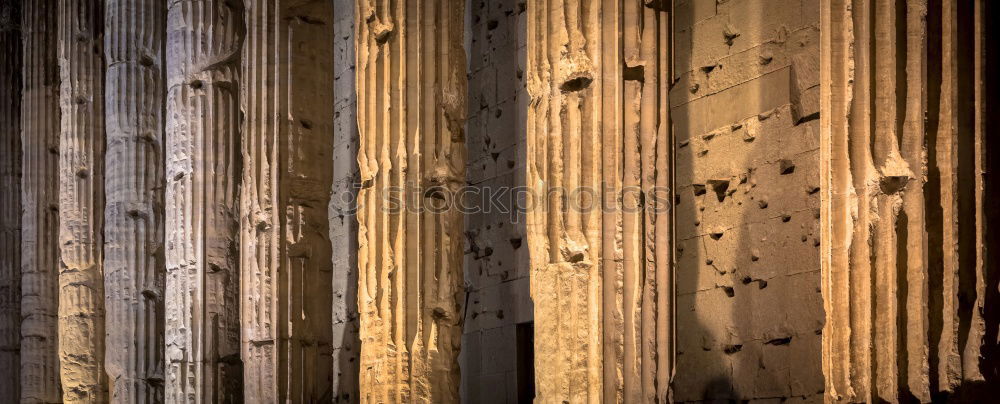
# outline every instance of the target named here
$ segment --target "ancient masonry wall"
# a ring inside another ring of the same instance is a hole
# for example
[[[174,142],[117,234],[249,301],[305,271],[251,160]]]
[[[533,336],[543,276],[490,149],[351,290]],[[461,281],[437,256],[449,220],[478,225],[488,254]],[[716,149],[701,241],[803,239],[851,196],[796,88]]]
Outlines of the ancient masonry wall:
[[[103,264],[104,170],[105,131],[104,118],[104,2],[100,0],[69,0],[60,2],[58,11],[61,129],[59,155],[59,239],[60,253],[58,331],[63,402],[103,402],[107,400],[107,376],[104,366],[104,319],[105,315]]]
[[[357,109],[357,95],[355,87],[355,0],[334,0],[333,5],[333,143],[333,176],[330,203],[329,222],[332,247],[332,313],[333,331],[331,344],[333,361],[332,388],[334,402],[341,403],[357,402],[359,398],[358,389],[360,343],[358,327],[357,269],[358,224],[355,210],[359,177],[357,160],[358,144]]]
[[[996,39],[996,7],[985,1],[910,1],[900,4],[884,0],[824,2],[821,12],[825,36],[822,46],[822,156],[823,238],[822,261],[827,329],[823,336],[823,360],[828,401],[943,401],[949,397],[971,397],[988,389],[997,366],[980,360],[997,352],[996,329],[1000,319],[986,300],[996,298],[996,260],[991,260],[988,227],[997,225],[998,215],[988,202],[999,196],[995,181],[996,159],[986,154],[990,128],[995,126],[997,110],[987,93],[995,89],[996,59],[987,44]]]
[[[239,74],[241,49],[245,32],[243,2],[229,0],[196,0],[170,3],[167,14],[166,182],[165,200],[166,240],[166,372],[165,395],[167,402],[201,401],[242,402],[242,363],[240,354],[238,210],[237,192],[241,170],[240,165]]]
[[[324,0],[300,1],[248,0],[246,6],[247,36],[243,47],[240,98],[243,122],[242,143],[242,186],[240,191],[241,351],[244,364],[244,399],[250,402],[320,402],[330,397],[331,347],[331,250],[328,211],[332,165],[318,163],[332,159],[331,112],[333,80],[332,3]]]
[[[542,402],[647,402],[668,400],[673,364],[673,341],[670,202],[671,168],[667,100],[670,77],[670,16],[667,2],[558,1],[527,5],[527,87],[531,97],[527,118],[527,180],[532,200],[527,206],[527,240],[530,251],[531,289],[535,313],[536,398]]]
[[[466,124],[468,161],[466,168],[467,185],[481,192],[471,193],[465,202],[475,210],[466,215],[464,261],[467,302],[464,319],[461,361],[463,402],[492,403],[512,403],[529,398],[534,386],[531,339],[533,312],[528,283],[528,249],[525,240],[525,216],[515,210],[513,188],[524,185],[527,90],[525,85],[527,2],[520,0],[467,1],[466,41],[469,61],[468,119]]]
[[[105,365],[111,386],[110,397],[111,402],[144,403],[163,402],[164,291],[165,271],[163,244],[164,130],[164,98],[165,94],[164,65],[166,4],[156,0],[106,0],[104,37],[106,63],[105,100],[107,138],[105,162],[104,260],[107,330]]]
[[[460,344],[463,307],[462,243],[463,217],[459,210],[448,206],[464,182],[465,150],[463,129],[466,111],[466,82],[463,45],[463,4],[450,1],[438,0],[421,2],[392,1],[378,2],[358,1],[356,19],[358,121],[360,141],[358,156],[361,186],[358,199],[359,243],[358,251],[360,328],[363,338],[360,368],[361,402],[458,402],[459,370],[457,359]]]
[[[0,369],[6,369],[0,380],[0,402],[18,402],[20,398],[19,378],[21,325],[21,250],[21,150],[20,127],[22,78],[20,0],[2,0],[0,4],[0,48],[6,52],[0,64],[0,190],[5,190],[0,196],[0,254],[3,258],[0,262]]]
[[[819,270],[819,134],[818,130],[819,0],[787,1],[751,0],[706,1],[682,0],[675,2],[674,27],[674,72],[676,81],[670,92],[670,106],[676,144],[676,188],[677,372],[674,382],[674,399],[679,402],[718,399],[775,399],[819,401],[823,390],[820,352],[823,312]]]
[[[48,403],[61,401],[57,331],[59,290],[58,286],[59,252],[58,240],[59,209],[58,205],[59,125],[60,121],[59,96],[59,73],[57,60],[57,0],[40,0],[23,3],[22,14],[23,56],[23,82],[21,120],[22,165],[21,304],[21,357],[20,374],[21,402]]]

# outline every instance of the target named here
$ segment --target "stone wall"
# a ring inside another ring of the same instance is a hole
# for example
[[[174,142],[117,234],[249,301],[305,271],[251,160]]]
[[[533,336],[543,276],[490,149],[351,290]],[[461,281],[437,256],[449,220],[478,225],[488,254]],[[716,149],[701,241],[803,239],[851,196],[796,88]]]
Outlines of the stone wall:
[[[674,31],[676,81],[669,96],[676,144],[677,353],[677,372],[673,383],[674,399],[681,402],[714,399],[754,400],[771,398],[820,401],[823,388],[820,355],[823,314],[819,272],[819,134],[818,127],[819,0],[785,1],[753,0],[706,1],[682,0],[675,3]]]
[[[530,365],[525,363],[534,347],[519,342],[516,334],[530,330],[533,318],[532,304],[529,296],[527,253],[524,216],[514,210],[512,192],[502,191],[524,185],[524,156],[525,120],[528,100],[524,77],[525,66],[526,2],[517,0],[469,0],[467,4],[466,35],[469,63],[468,119],[466,124],[468,163],[466,167],[466,183],[478,192],[466,202],[477,209],[466,218],[464,262],[467,306],[464,319],[461,366],[463,402],[494,403],[516,403],[520,394],[529,394],[533,386],[526,386],[525,381],[533,383]],[[500,206],[491,205],[489,198],[496,195]]]

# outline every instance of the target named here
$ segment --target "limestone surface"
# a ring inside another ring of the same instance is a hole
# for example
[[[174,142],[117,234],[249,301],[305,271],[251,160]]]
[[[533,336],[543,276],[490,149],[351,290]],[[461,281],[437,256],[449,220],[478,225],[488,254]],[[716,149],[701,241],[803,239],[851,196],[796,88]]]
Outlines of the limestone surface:
[[[561,1],[528,6],[528,90],[532,100],[528,110],[527,183],[534,201],[529,203],[527,234],[531,265],[531,290],[535,311],[535,350],[536,400],[545,403],[574,402],[648,402],[667,399],[673,364],[673,336],[670,203],[671,171],[669,129],[667,111],[669,76],[669,15],[658,1],[645,6],[639,2]]]
[[[986,156],[985,51],[986,2],[940,1],[908,1],[903,8],[892,2],[879,0],[857,8],[844,1],[824,2],[821,13],[824,34],[822,61],[822,155],[823,240],[822,259],[824,303],[828,326],[823,335],[823,361],[828,401],[897,401],[909,396],[925,402],[986,380],[981,360],[993,344],[985,337],[996,320],[985,316],[989,280],[985,223],[996,218],[986,207]]]
[[[58,11],[61,129],[59,155],[59,229],[60,254],[59,291],[59,331],[60,371],[64,402],[107,402],[107,377],[104,366],[104,287],[103,256],[104,168],[105,130],[104,119],[103,0],[69,0],[60,2]]]
[[[155,0],[106,0],[104,45],[106,62],[105,91],[106,133],[105,178],[106,207],[104,213],[104,257],[107,331],[105,365],[111,387],[110,401],[117,403],[159,403],[164,401],[164,295],[165,273],[163,244],[164,132],[164,106],[165,88],[163,55],[165,38],[166,3]]]
[[[61,401],[58,348],[59,252],[58,238],[59,226],[59,165],[60,141],[59,73],[57,60],[57,0],[26,1],[22,5],[21,23],[23,39],[23,82],[21,118],[22,169],[21,298],[21,353],[20,376],[21,403],[51,403]]]
[[[197,0],[170,3],[167,10],[166,80],[166,122],[165,259],[166,263],[165,400],[172,403],[242,402],[242,362],[240,356],[238,210],[237,194],[240,176],[239,155],[240,151],[239,84],[240,54],[245,33],[243,2],[229,0]]]
[[[246,402],[312,403],[325,401],[331,396],[332,268],[328,210],[332,174],[333,122],[331,114],[333,79],[333,4],[324,0],[248,0],[246,6],[247,34],[242,53],[241,109],[245,120],[242,135],[242,188],[240,193],[241,351],[244,363],[244,398]]]
[[[360,384],[362,402],[410,402],[457,403],[460,373],[457,359],[461,337],[463,295],[462,246],[463,217],[454,200],[464,181],[465,152],[463,128],[466,108],[465,56],[463,42],[464,3],[440,0],[419,2],[358,0],[355,16],[358,122],[360,141],[358,156],[361,185],[358,198],[358,301],[361,339]]]

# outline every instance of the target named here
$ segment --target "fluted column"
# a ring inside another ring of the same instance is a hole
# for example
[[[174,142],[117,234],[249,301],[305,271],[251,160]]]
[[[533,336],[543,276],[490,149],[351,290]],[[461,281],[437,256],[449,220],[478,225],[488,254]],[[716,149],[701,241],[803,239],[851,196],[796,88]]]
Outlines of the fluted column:
[[[910,397],[927,402],[954,391],[963,383],[984,381],[980,366],[984,345],[996,346],[988,340],[984,311],[988,281],[984,223],[992,213],[984,210],[986,139],[983,77],[990,72],[983,63],[983,10],[987,1],[958,1],[830,0],[822,2],[821,112],[822,274],[826,325],[823,335],[823,363],[828,401],[898,401]]]
[[[466,108],[466,78],[463,33],[464,2],[440,0],[421,1],[379,1],[359,0],[355,22],[360,144],[358,156],[362,186],[358,197],[359,247],[358,251],[360,332],[362,341],[360,386],[362,402],[457,402],[459,381],[458,361],[464,298],[462,291],[463,217],[454,205],[456,192],[464,183],[465,156],[463,127]]]
[[[531,100],[528,110],[527,181],[530,193],[526,223],[531,265],[531,290],[535,311],[535,377],[538,402],[648,402],[667,400],[673,365],[673,286],[671,266],[671,143],[667,110],[670,17],[665,2],[570,0],[528,5],[528,88]]]
[[[23,66],[23,84],[21,117],[22,167],[21,312],[21,364],[20,371],[21,403],[51,403],[61,401],[57,330],[58,326],[59,212],[58,200],[59,130],[60,119],[59,98],[59,73],[57,59],[57,0],[25,1],[22,6]]]
[[[158,0],[106,0],[105,16],[106,96],[105,106],[107,131],[105,189],[106,194],[104,255],[107,328],[106,366],[111,385],[111,401],[125,403],[163,403],[164,284],[165,272],[163,249],[163,191],[164,181],[163,138],[164,122],[163,115],[165,82],[163,73],[166,3]]]
[[[237,192],[239,183],[239,57],[244,34],[243,3],[238,0],[189,0],[169,3],[168,7],[166,64],[167,84],[165,227],[167,277],[166,282],[166,402],[242,402],[242,368],[240,356]]]
[[[242,351],[244,363],[244,399],[252,403],[313,403],[329,399],[331,392],[331,321],[332,281],[328,213],[332,171],[332,123],[333,59],[332,2],[325,0],[248,0],[246,6],[247,34],[242,56],[241,107],[245,118],[241,144],[243,161],[242,186],[240,197],[240,244]]]
[[[21,57],[20,0],[0,0],[0,48],[6,53],[0,63],[0,190],[5,190],[0,196],[0,369],[5,369],[0,378],[0,402],[14,403],[20,399],[19,386],[21,309],[21,262],[20,258],[21,218],[21,158],[20,121],[21,109]]]
[[[61,376],[64,402],[103,402],[107,400],[107,382],[104,367],[104,298],[102,244],[104,193],[103,161],[105,142],[103,106],[104,65],[103,56],[103,0],[64,0],[59,2],[59,55],[61,126],[59,165],[60,266],[59,281],[59,340]]]

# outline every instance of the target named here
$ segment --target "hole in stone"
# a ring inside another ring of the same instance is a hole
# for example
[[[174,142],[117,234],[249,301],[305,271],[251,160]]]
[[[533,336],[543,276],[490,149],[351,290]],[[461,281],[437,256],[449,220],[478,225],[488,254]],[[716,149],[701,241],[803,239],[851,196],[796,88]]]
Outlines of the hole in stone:
[[[765,343],[765,344],[772,345],[788,345],[792,339],[792,338],[793,337],[789,336],[788,337],[772,339],[766,342]]]
[[[753,281],[751,277],[747,276],[746,276],[742,278],[741,282],[745,285],[746,285],[752,282]]]
[[[189,83],[189,87],[193,89],[201,89],[203,86],[203,82],[200,80],[194,80]]]
[[[85,179],[89,177],[89,173],[87,169],[84,168],[77,171],[76,176],[81,179]]]
[[[692,184],[693,192],[694,190],[694,195],[697,196],[704,195],[706,192],[706,188],[704,184]]]
[[[760,209],[764,209],[768,207],[768,202],[765,200],[759,200],[758,203],[758,205]]]
[[[786,223],[790,221],[791,220],[791,216],[786,214],[784,215],[782,215],[781,218],[782,222],[786,222]]]
[[[212,273],[217,273],[221,271],[221,267],[218,264],[214,263],[209,263],[208,266],[209,272]]]
[[[582,90],[588,87],[592,83],[592,78],[585,76],[580,76],[568,80],[564,82],[560,85],[560,90],[564,92],[574,92]]]
[[[727,286],[723,286],[722,288],[726,295],[731,298],[735,296],[735,292],[734,288]]]
[[[730,182],[729,180],[709,180],[708,183],[716,194],[719,202],[723,202],[726,196],[726,192],[729,188]]]
[[[74,99],[75,104],[80,105],[86,104],[87,101],[86,98],[82,97],[83,96],[79,96]]]
[[[157,297],[156,293],[151,290],[143,290],[141,293],[143,297],[147,300],[154,301],[158,298]]]
[[[142,66],[149,67],[153,65],[154,64],[154,60],[150,57],[146,55],[142,55],[139,59],[138,63]]]
[[[487,29],[489,30],[493,30],[497,28],[498,26],[498,21],[494,19],[490,19],[492,20],[488,20],[487,25]]]
[[[300,124],[303,128],[309,130],[313,128],[312,124],[309,120],[303,119],[304,120],[300,120]]]
[[[724,353],[730,355],[741,351],[743,345],[739,344],[735,344],[733,345],[728,345],[723,349]]]
[[[496,318],[501,319],[505,318],[504,317],[504,313],[503,310],[498,310],[496,314]]]
[[[522,239],[520,238],[512,238],[509,240],[513,249],[517,249],[521,247],[522,243]]]
[[[895,194],[903,190],[907,184],[909,179],[907,176],[886,176],[881,178],[880,183],[880,188],[882,192],[887,195]]]
[[[766,280],[758,280],[758,287],[759,289],[763,289],[767,287],[768,284]]]
[[[715,240],[718,240],[722,238],[724,233],[721,231],[717,231],[719,232],[714,232],[710,233],[710,237]]]
[[[790,160],[783,159],[779,161],[780,175],[787,175],[793,173],[795,169],[794,163]]]
[[[173,178],[175,181],[178,181],[184,178],[185,174],[182,172],[176,174],[175,175]]]
[[[644,82],[644,65],[640,65],[634,66],[625,66],[623,73],[623,79],[627,81],[633,81]]]

